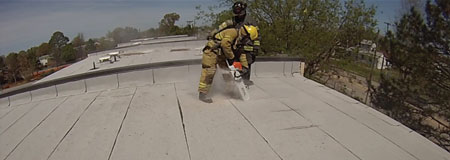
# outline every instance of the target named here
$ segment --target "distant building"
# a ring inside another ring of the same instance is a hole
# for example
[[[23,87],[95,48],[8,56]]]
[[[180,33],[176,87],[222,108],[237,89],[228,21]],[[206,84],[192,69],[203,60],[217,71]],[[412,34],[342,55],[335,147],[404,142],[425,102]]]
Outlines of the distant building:
[[[47,66],[48,62],[51,57],[50,55],[45,55],[40,57],[39,58],[39,62],[40,62],[42,66]]]
[[[364,40],[360,43],[356,57],[356,60],[360,62],[364,63],[370,66],[374,63],[375,63],[375,67],[378,69],[385,69],[389,67],[390,65],[386,58],[385,54],[381,52],[376,51],[376,47],[377,47],[376,43],[373,42],[369,40]],[[356,49],[354,48],[350,48],[346,51],[353,51]],[[375,55],[375,59],[374,56],[374,52],[376,52]]]

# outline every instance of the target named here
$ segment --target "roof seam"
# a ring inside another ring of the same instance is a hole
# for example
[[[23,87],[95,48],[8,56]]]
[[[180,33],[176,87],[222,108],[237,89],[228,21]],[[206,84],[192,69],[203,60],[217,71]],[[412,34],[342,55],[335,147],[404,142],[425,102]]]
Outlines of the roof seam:
[[[250,121],[236,106],[231,100],[228,100],[230,103],[240,114],[252,127],[265,142],[273,152],[277,155],[280,160],[284,160],[283,159],[279,153],[277,153],[270,143],[268,141],[258,130]]]

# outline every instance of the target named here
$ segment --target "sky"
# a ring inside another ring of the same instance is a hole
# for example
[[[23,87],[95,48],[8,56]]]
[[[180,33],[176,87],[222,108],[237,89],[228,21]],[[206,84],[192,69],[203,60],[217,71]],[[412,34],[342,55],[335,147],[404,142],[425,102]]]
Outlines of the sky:
[[[107,32],[112,30],[117,27],[131,26],[143,30],[153,27],[158,27],[158,23],[165,14],[175,12],[181,16],[178,25],[184,25],[187,20],[193,20],[197,12],[194,6],[201,5],[205,7],[216,4],[217,0],[0,0],[0,55],[27,49],[33,46],[38,46],[43,42],[47,42],[55,31],[62,31],[70,40],[79,33],[83,33],[85,38],[98,38],[106,35]],[[399,16],[401,5],[400,0],[365,0],[368,5],[373,5],[377,6],[377,18],[380,30],[385,31],[385,26],[384,22],[394,22]]]

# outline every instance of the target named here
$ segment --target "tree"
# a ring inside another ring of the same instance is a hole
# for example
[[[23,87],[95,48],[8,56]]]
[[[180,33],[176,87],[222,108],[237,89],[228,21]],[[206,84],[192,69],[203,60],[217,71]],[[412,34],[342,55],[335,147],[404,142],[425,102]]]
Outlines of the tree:
[[[17,74],[19,70],[19,64],[17,59],[18,55],[17,53],[9,53],[7,57],[5,62],[8,69],[8,74],[9,80],[14,80],[14,83],[18,82],[17,81]]]
[[[58,66],[61,64],[62,60],[61,58],[62,50],[63,47],[66,46],[69,41],[69,38],[65,36],[64,35],[62,32],[58,31],[56,32],[54,32],[51,38],[48,43],[50,47],[52,54],[51,54],[55,61],[56,61],[56,65]]]
[[[74,48],[72,44],[69,44],[67,45],[62,48],[62,52],[61,59],[66,63],[75,61],[77,57],[76,56],[76,52],[77,52]]]
[[[112,41],[104,37],[101,37],[101,38],[97,40],[99,44],[97,47],[97,51],[102,51],[110,49],[112,49],[117,45],[113,42],[115,41]]]
[[[378,36],[375,32],[376,21],[374,18],[376,11],[374,6],[367,7],[363,1],[355,0],[349,0],[344,2],[343,6],[337,1],[320,2],[322,5],[329,4],[322,7],[325,12],[318,12],[322,14],[316,15],[314,9],[316,5],[309,6],[303,11],[307,15],[306,21],[305,19],[306,27],[303,34],[309,35],[302,38],[306,38],[303,51],[300,50],[301,55],[305,56],[306,64],[306,76],[310,77],[314,74],[326,68],[332,68],[329,61],[331,57],[336,58],[342,58],[346,59],[352,57],[351,55],[345,55],[351,57],[343,57],[342,53],[345,53],[345,49],[352,47],[358,48],[361,41],[366,40],[376,41]],[[311,20],[308,20],[310,16],[315,17],[312,21],[312,27],[307,24],[311,24]],[[315,47],[310,47],[311,43]],[[330,16],[331,14],[335,16]]]
[[[73,39],[71,43],[72,43],[73,47],[76,51],[76,58],[82,58],[86,56],[85,49],[85,42],[83,33],[77,33],[79,34],[75,37]]]
[[[410,10],[410,9],[414,7],[414,8],[418,9],[419,13],[423,15],[425,14],[424,10],[420,10],[425,6],[425,2],[427,1],[421,0],[401,0],[401,10],[400,8],[399,12],[401,15],[408,14]]]
[[[157,37],[161,35],[161,34],[158,29],[152,28],[149,29],[144,32],[144,37]]]
[[[91,53],[96,51],[97,50],[96,48],[95,41],[93,39],[89,39],[86,43],[86,47],[85,49],[87,53]]]
[[[31,78],[32,77],[32,73],[34,72],[39,68],[38,64],[38,58],[36,57],[36,53],[38,49],[37,47],[33,47],[25,51],[21,51],[18,53],[17,60],[19,64],[19,72],[22,78],[27,80]]]
[[[69,42],[69,38],[63,35],[65,34],[61,33],[63,32],[58,31],[54,32],[48,44],[49,44],[51,49],[61,49]]]
[[[5,79],[7,79],[7,75],[5,75],[5,71],[7,70],[5,61],[5,57],[3,56],[4,55],[0,56],[0,88],[2,88],[2,85],[5,84]]]
[[[396,23],[396,33],[388,32],[385,39],[390,62],[392,65],[392,70],[398,74],[387,76],[382,76],[380,85],[375,91],[372,97],[374,104],[379,108],[384,110],[387,114],[411,128],[429,138],[445,149],[450,150],[450,139],[448,135],[450,128],[448,124],[450,121],[450,60],[450,22],[448,9],[450,9],[448,0],[437,0],[433,3],[428,1],[426,7],[426,21],[415,6]],[[439,125],[429,125],[435,123]]]
[[[176,13],[171,13],[164,15],[164,16],[163,20],[162,18],[159,24],[159,30],[163,33],[167,35],[171,35],[175,33],[179,28],[179,27],[175,25],[175,22],[179,20],[180,18],[180,16]]]
[[[26,51],[21,51],[18,53],[17,60],[19,64],[19,72],[20,76],[24,79],[29,79],[32,72],[31,69],[30,62],[28,58],[28,55]]]
[[[74,47],[82,47],[80,46],[84,45],[84,34],[82,33],[78,33],[76,37],[73,38],[72,42],[71,42]]]
[[[0,58],[0,69],[3,70],[6,66],[5,62],[5,58],[4,55],[1,55]]]
[[[128,42],[131,40],[139,38],[140,36],[138,29],[130,27],[124,27],[126,28],[117,27],[119,28],[115,28],[112,32],[108,32],[107,35],[107,37],[113,39],[116,45],[117,44],[127,42]]]
[[[38,48],[36,55],[38,57],[50,54],[50,45],[47,43],[42,43]]]
[[[41,66],[40,67],[39,57],[37,55],[39,48],[37,47],[33,47],[27,50],[27,58],[30,63],[29,66],[30,64],[30,70],[33,72],[39,70]]]

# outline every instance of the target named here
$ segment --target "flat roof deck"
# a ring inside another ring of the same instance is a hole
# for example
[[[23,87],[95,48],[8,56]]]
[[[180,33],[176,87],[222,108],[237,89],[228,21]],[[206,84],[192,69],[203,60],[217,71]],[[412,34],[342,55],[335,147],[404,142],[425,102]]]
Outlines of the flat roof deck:
[[[142,77],[131,85],[126,84],[106,86],[116,83],[107,78],[97,78],[98,82],[87,81],[88,92],[81,92],[64,95],[62,91],[58,97],[35,99],[30,102],[0,108],[0,158],[9,160],[28,159],[49,159],[53,160],[68,159],[153,159],[228,160],[232,159],[253,160],[269,159],[274,160],[323,159],[356,160],[397,160],[401,159],[440,160],[450,159],[450,154],[422,136],[384,115],[350,98],[313,81],[301,77],[264,75],[257,72],[252,78],[256,85],[249,87],[251,101],[242,101],[234,98],[227,90],[223,90],[226,86],[220,76],[216,76],[212,93],[214,103],[208,105],[198,100],[197,86],[201,65],[191,66],[190,74],[178,75],[169,74],[183,71],[182,67],[169,68],[162,72],[155,71],[154,78],[149,73],[145,79],[145,70],[127,74],[130,79]]]
[[[34,83],[36,84],[47,81],[78,74],[89,72],[94,72],[102,70],[127,66],[151,63],[162,62],[178,60],[195,59],[201,59],[202,51],[201,51],[206,43],[206,40],[194,40],[184,41],[170,42],[174,39],[165,39],[167,42],[136,46],[105,51],[100,52],[91,54],[90,53],[89,57],[79,62],[73,64]],[[121,57],[116,59],[118,60],[112,64],[108,62],[99,63],[99,58],[106,56],[110,53],[121,51]],[[93,67],[93,61],[96,65],[97,70],[91,70]]]

